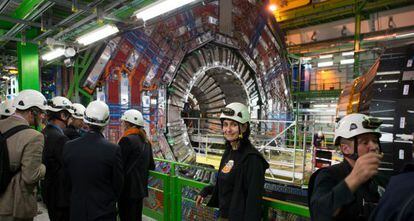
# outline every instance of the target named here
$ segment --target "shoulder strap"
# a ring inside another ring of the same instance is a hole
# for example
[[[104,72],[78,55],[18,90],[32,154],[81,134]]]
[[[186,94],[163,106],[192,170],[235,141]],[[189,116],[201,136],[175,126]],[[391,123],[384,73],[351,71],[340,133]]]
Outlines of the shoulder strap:
[[[144,143],[143,147],[140,153],[140,154],[131,165],[126,172],[126,174],[129,174],[131,171],[135,166],[141,157],[145,148],[148,144],[148,143],[144,141],[143,143]]]
[[[21,125],[14,127],[10,129],[4,133],[2,135],[4,139],[6,139],[10,137],[18,132],[22,130],[28,129],[32,128],[30,126],[26,125]]]

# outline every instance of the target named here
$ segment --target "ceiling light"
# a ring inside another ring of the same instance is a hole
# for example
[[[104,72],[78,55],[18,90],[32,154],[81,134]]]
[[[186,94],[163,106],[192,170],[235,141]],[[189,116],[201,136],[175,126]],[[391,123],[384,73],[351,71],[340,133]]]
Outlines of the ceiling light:
[[[354,63],[354,59],[343,59],[345,60],[340,60],[340,64],[342,65],[347,64],[353,64]]]
[[[400,34],[395,37],[399,39],[400,38],[404,38],[414,36],[414,32],[412,33]]]
[[[269,11],[272,12],[276,11],[277,10],[277,6],[274,4],[270,4],[268,8]]]
[[[56,48],[51,51],[45,54],[44,53],[41,57],[43,61],[44,60],[49,61],[57,58],[64,55],[65,49],[63,48]]]
[[[333,61],[329,61],[327,62],[322,62],[318,63],[318,67],[326,67],[333,66]]]
[[[119,30],[115,25],[110,24],[106,24],[106,25],[100,27],[90,32],[83,35],[76,39],[77,42],[84,45],[88,45],[95,42],[114,34],[120,31]]]
[[[302,59],[301,57],[302,61],[309,61],[313,58],[309,57],[302,57]]]
[[[326,108],[329,106],[326,104],[316,104],[312,106],[315,108]]]
[[[333,56],[333,54],[327,54],[325,55],[320,55],[319,58],[321,59],[332,58]]]
[[[343,51],[342,56],[354,56],[354,51],[350,51],[346,52],[344,52]]]
[[[190,3],[196,1],[194,0],[162,0],[164,1],[159,1],[141,9],[136,12],[135,15],[138,19],[142,19],[145,21],[163,14],[176,9]]]

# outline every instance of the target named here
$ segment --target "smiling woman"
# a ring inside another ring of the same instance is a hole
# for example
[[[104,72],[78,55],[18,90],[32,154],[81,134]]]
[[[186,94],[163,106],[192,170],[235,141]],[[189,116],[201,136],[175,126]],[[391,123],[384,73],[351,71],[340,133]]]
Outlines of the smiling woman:
[[[216,185],[208,186],[202,190],[196,200],[196,204],[200,205],[206,196],[212,194],[211,198],[207,205],[213,207],[218,207],[220,212],[220,220],[261,220],[261,201],[264,183],[264,174],[269,165],[260,153],[254,147],[249,140],[250,132],[250,114],[247,106],[243,104],[235,102],[228,105],[222,109],[220,117],[223,134],[226,140],[226,149],[221,160]]]

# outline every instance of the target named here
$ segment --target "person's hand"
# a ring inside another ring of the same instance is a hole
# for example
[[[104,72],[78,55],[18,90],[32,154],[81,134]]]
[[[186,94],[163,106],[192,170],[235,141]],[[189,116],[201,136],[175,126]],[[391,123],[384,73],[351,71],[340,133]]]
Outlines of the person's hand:
[[[196,200],[196,206],[199,206],[203,203],[204,197],[203,197],[199,195],[197,195]]]
[[[383,156],[379,154],[374,152],[370,152],[362,156],[357,159],[351,173],[345,178],[345,181],[352,192],[355,192],[358,187],[362,184],[369,180],[372,177],[378,173],[378,169],[380,164],[380,160]]]

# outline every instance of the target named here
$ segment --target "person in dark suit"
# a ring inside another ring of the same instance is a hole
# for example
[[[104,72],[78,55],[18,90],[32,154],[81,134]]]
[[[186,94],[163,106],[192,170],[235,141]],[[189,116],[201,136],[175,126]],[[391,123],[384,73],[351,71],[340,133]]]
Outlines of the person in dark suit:
[[[63,169],[63,147],[69,139],[63,132],[67,125],[68,120],[72,113],[72,103],[65,97],[58,96],[51,99],[48,104],[47,115],[48,119],[46,127],[42,131],[45,137],[45,144],[43,154],[43,162],[46,167],[46,172],[45,179],[41,182],[42,186],[42,196],[48,210],[48,214],[51,221],[62,221],[69,220],[69,193],[66,186],[66,178]]]
[[[68,125],[65,129],[64,132],[67,137],[71,140],[78,138],[81,136],[81,132],[83,132],[83,128],[82,130],[84,124],[83,119],[84,113],[86,108],[81,104],[79,103],[75,103],[71,106],[73,107],[73,112],[71,117],[69,120]]]
[[[103,129],[109,123],[109,108],[104,102],[98,101],[93,101],[87,106],[84,116],[84,122],[89,125],[90,130],[83,136],[77,139],[68,142],[64,147],[63,155],[64,167],[68,177],[71,188],[70,203],[70,221],[116,221],[116,203],[120,195],[123,183],[123,170],[121,152],[119,146],[106,140],[102,133]]]
[[[143,199],[148,196],[148,182],[149,170],[154,170],[155,166],[150,141],[149,141],[143,128],[144,124],[143,115],[137,110],[131,109],[128,110],[122,115],[121,120],[124,133],[119,142],[121,148],[123,159],[125,182],[119,203],[119,212],[121,221],[138,221],[142,220]]]

